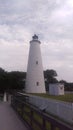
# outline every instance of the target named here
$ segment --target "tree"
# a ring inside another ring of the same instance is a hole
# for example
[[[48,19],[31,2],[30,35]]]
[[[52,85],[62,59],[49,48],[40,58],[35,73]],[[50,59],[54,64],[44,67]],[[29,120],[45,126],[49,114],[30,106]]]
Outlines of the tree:
[[[48,70],[44,71],[44,76],[46,80],[50,83],[54,83],[59,81],[55,78],[57,75],[57,74],[55,70]]]
[[[18,89],[16,90],[23,89],[25,84],[26,72],[12,71],[14,72],[7,72],[1,68],[0,69],[0,92],[3,92],[9,90]]]
[[[0,92],[3,92],[5,89],[5,81],[6,73],[4,69],[0,68]]]
[[[10,89],[23,89],[24,87],[24,83],[25,85],[24,81],[26,80],[24,80],[26,77],[26,73],[25,72],[13,71],[14,72],[9,72],[8,75],[7,79],[8,77],[8,82],[7,82],[9,90]]]
[[[49,87],[48,88],[49,84],[50,83],[57,83],[58,81],[55,77],[57,76],[57,72],[56,71],[51,69],[52,70],[48,70],[44,71],[44,75],[45,81],[46,90],[48,91]]]

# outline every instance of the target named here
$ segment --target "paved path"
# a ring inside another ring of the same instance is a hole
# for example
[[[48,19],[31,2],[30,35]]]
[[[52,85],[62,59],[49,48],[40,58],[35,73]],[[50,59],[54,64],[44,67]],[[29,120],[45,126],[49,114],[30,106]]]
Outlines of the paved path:
[[[17,115],[10,105],[8,103],[0,102],[0,130],[28,130],[25,126],[23,122],[19,119]]]

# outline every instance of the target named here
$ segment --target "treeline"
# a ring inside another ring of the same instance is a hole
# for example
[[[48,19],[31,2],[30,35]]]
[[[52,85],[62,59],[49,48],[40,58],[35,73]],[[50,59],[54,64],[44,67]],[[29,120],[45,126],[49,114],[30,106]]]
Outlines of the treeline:
[[[26,74],[26,72],[22,72],[16,71],[8,72],[1,68],[0,69],[0,92],[8,91],[13,90],[21,90],[25,88]],[[51,69],[52,70],[48,70],[44,71],[45,86],[47,91],[49,90],[49,83],[64,83],[65,87],[65,90],[68,91],[73,91],[73,83],[68,83],[68,82],[63,80],[59,81],[57,79],[57,72],[56,71]]]
[[[64,85],[65,92],[66,91],[73,91],[73,82],[71,82],[71,83],[64,80],[60,80],[60,81],[57,80],[57,76],[58,76],[56,71],[54,70],[47,70],[45,71],[44,71],[45,85],[47,91],[49,91],[49,86],[48,88],[50,82],[51,83],[63,83]]]
[[[0,92],[2,92],[12,90],[14,89],[17,90],[15,89],[19,90],[23,89],[25,84],[26,73],[24,72],[13,71],[11,72],[6,72],[4,69],[0,68]]]

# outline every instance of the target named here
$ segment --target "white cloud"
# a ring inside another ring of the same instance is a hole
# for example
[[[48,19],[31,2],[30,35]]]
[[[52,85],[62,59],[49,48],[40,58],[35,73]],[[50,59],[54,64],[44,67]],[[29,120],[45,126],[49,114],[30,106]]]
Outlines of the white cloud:
[[[10,71],[11,70],[26,70],[27,66],[28,53],[29,49],[29,41],[31,40],[33,33],[37,33],[42,43],[41,46],[43,60],[43,64],[44,68],[48,69],[51,68],[57,70],[60,79],[63,78],[73,82],[72,78],[73,70],[72,71],[73,65],[73,17],[73,4],[72,0],[44,0],[29,0],[25,1],[21,0],[7,0],[9,1],[4,0],[0,0],[0,66]]]
[[[26,44],[20,44],[19,42],[15,41],[13,41],[15,42],[10,44],[9,42],[6,42],[6,40],[2,40],[2,44],[0,44],[0,67],[2,67],[7,70],[9,71],[12,70],[18,70],[22,71],[20,70],[26,71],[27,66],[28,54],[29,46]]]

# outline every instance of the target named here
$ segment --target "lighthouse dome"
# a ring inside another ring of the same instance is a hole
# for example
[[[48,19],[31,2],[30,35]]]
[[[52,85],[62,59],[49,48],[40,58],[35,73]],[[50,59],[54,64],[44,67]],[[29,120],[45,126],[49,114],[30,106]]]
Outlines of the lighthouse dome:
[[[30,43],[34,43],[35,42],[40,44],[41,43],[38,39],[38,37],[35,33],[33,37],[32,35],[32,41],[31,39]]]
[[[38,40],[38,37],[35,33],[33,37],[32,36],[33,40]]]

